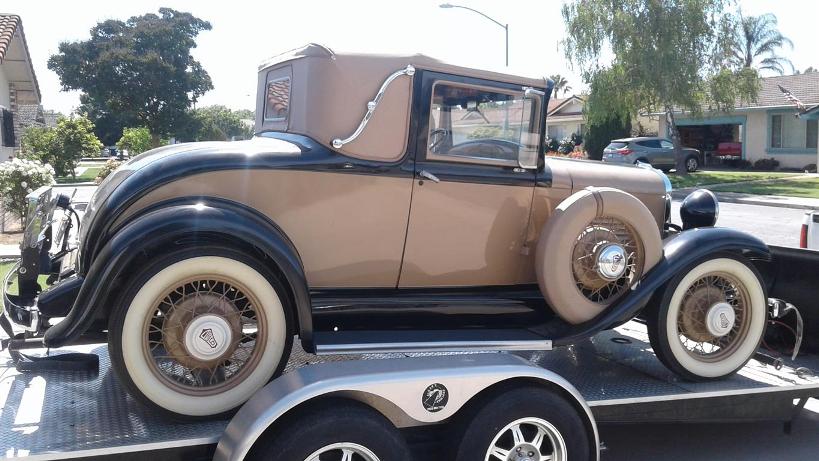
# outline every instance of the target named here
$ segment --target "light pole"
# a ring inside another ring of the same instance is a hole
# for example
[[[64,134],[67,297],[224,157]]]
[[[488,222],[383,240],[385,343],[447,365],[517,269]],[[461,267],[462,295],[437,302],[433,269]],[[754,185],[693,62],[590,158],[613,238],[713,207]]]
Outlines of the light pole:
[[[445,3],[438,6],[441,8],[459,8],[468,10],[478,14],[482,16],[496,24],[504,29],[505,33],[505,64],[508,68],[509,60],[509,38],[508,34],[509,30],[508,24],[504,24],[481,12],[472,8],[464,6]]]

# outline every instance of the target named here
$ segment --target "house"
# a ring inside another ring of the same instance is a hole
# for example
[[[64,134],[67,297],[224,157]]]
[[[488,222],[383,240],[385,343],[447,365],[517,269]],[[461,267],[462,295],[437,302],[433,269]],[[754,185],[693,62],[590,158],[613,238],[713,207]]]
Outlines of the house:
[[[575,95],[567,98],[551,98],[548,103],[546,120],[547,134],[550,138],[560,140],[571,137],[572,134],[583,134],[585,131],[585,121],[583,113],[583,108],[585,101],[582,97]]]
[[[819,134],[817,128],[817,119],[819,115],[819,73],[804,74],[763,78],[757,101],[750,103],[738,103],[733,110],[726,112],[707,111],[698,118],[684,112],[675,112],[675,118],[683,145],[699,149],[704,152],[714,151],[720,142],[731,142],[742,143],[741,156],[752,163],[763,158],[776,158],[782,168],[796,168],[801,169],[807,165],[817,163]],[[785,97],[780,86],[789,92],[805,105],[805,109],[800,109]],[[666,136],[668,131],[665,117],[660,118],[660,136]]]
[[[45,117],[40,106],[41,100],[40,91],[23,31],[21,18],[16,15],[0,14],[0,162],[9,159],[20,146],[20,137],[25,128],[33,124],[45,123]]]

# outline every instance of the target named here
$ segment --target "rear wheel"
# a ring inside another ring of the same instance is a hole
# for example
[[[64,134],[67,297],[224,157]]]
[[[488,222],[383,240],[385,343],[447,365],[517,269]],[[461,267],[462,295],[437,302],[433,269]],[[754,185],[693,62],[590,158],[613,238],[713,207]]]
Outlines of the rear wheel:
[[[699,166],[699,160],[695,155],[694,157],[693,155],[686,158],[686,162],[685,164],[687,172],[696,172]]]
[[[285,291],[275,277],[243,253],[223,248],[199,248],[173,253],[150,264],[136,277],[109,319],[109,348],[114,368],[133,397],[180,418],[213,416],[232,411],[283,370],[292,342],[287,312],[283,303]]]
[[[254,447],[250,459],[255,460],[308,461],[408,461],[412,458],[406,443],[399,431],[382,415],[366,405],[355,402],[328,400],[324,405],[297,412],[290,420],[270,431],[268,436],[258,447]]]
[[[464,419],[465,426],[455,459],[457,461],[522,461],[526,460],[583,461],[590,459],[590,435],[576,409],[565,400],[546,389],[534,387],[524,387],[502,393],[484,405],[473,415]]]
[[[753,357],[764,334],[766,319],[766,299],[760,277],[755,268],[739,257],[726,255],[722,257],[704,260],[676,277],[669,283],[658,308],[649,318],[648,325],[649,338],[656,355],[670,369],[682,377],[691,380],[704,380],[717,379],[733,374],[741,368]]]

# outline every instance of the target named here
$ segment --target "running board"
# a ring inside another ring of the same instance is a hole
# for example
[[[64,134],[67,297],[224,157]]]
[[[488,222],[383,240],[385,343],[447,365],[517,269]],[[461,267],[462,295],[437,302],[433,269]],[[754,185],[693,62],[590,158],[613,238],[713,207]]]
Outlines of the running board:
[[[370,353],[427,352],[503,351],[522,351],[551,350],[553,342],[531,331],[522,329],[476,329],[474,330],[438,330],[358,331],[314,332],[315,352],[319,355],[354,354]]]

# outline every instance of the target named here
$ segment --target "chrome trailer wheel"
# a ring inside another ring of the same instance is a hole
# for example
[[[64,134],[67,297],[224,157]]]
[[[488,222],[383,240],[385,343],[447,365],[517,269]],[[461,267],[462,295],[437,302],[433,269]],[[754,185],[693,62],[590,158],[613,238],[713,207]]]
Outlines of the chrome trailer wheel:
[[[361,445],[353,443],[335,443],[321,448],[308,456],[304,461],[382,461],[371,450]]]
[[[242,254],[226,250],[213,252],[220,255],[196,256],[208,251],[182,251],[150,264],[134,281],[121,304],[113,310],[109,324],[109,347],[115,369],[130,393],[140,400],[180,418],[213,416],[231,411],[242,404],[283,369],[292,342],[287,314],[279,294],[285,291],[275,279]]]
[[[649,336],[654,350],[660,360],[673,371],[685,378],[695,380],[717,379],[735,373],[752,358],[764,334],[766,315],[766,299],[760,277],[755,268],[741,257],[727,256],[702,261],[670,282],[656,314],[649,318]]]
[[[540,418],[528,417],[511,422],[497,433],[485,457],[485,461],[567,461],[566,444],[563,437],[554,425]]]

